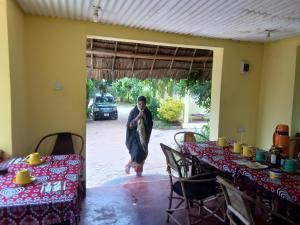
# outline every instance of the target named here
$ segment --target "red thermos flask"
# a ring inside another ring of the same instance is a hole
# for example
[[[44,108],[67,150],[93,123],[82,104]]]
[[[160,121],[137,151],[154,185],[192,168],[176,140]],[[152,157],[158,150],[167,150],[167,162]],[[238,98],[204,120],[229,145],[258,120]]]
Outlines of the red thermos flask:
[[[277,146],[281,146],[283,149],[283,153],[287,155],[289,155],[289,140],[290,142],[289,133],[289,129],[288,125],[280,124],[278,126],[277,124],[275,131],[273,135],[273,145]]]

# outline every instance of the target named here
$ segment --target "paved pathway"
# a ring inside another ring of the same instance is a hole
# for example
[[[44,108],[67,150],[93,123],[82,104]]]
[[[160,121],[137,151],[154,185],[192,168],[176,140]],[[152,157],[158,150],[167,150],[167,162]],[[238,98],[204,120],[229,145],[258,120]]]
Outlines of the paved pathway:
[[[114,179],[121,178],[125,176],[135,176],[133,170],[130,175],[126,175],[123,168],[129,159],[129,154],[125,144],[126,126],[127,118],[132,106],[124,105],[118,105],[119,119],[117,120],[113,120],[91,121],[87,122],[87,153],[86,157],[87,173],[87,188],[97,187]],[[163,143],[174,147],[173,135],[179,130],[163,130],[153,129],[149,145],[149,153],[144,168],[144,175],[151,174],[166,174],[165,158],[160,148],[159,143]]]

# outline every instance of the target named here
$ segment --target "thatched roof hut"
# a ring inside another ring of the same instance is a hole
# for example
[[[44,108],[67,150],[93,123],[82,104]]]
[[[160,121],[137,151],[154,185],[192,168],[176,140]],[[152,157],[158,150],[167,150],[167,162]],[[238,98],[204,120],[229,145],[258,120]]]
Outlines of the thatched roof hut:
[[[209,50],[156,45],[127,42],[123,42],[99,39],[89,38],[87,40],[87,48],[86,53],[87,59],[86,63],[88,76],[97,79],[105,79],[110,80],[119,79],[125,77],[135,77],[140,79],[153,78],[158,78],[170,77],[174,79],[181,79],[186,78],[189,73],[193,72],[197,72],[202,79],[211,79],[212,63],[213,51]]]

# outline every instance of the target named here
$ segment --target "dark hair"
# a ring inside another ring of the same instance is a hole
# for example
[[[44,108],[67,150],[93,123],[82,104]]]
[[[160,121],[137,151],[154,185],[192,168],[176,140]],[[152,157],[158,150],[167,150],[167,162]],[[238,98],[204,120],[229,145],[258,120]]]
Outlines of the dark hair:
[[[145,103],[146,104],[147,103],[146,98],[145,96],[139,96],[137,100],[139,101],[137,102],[141,101]]]

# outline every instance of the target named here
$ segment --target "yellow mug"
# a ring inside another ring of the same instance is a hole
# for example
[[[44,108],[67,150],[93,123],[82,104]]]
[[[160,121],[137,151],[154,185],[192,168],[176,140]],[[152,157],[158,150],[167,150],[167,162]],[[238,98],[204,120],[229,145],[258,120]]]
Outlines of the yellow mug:
[[[20,170],[16,173],[15,182],[18,184],[25,184],[29,182],[30,182],[31,177],[30,176],[29,171],[26,169],[22,169]]]
[[[245,157],[252,157],[253,155],[252,147],[250,146],[245,145],[244,144],[243,149],[242,155]]]
[[[217,143],[218,146],[223,147],[227,146],[227,141],[225,137],[219,137]]]
[[[234,143],[233,152],[236,153],[241,153],[242,149],[242,147],[241,143],[237,142]]]
[[[36,153],[33,153],[28,156],[28,161],[27,159],[28,162],[33,164],[38,163],[40,163],[41,162],[40,155],[37,151]]]

